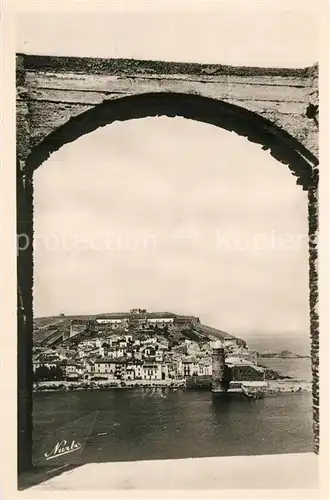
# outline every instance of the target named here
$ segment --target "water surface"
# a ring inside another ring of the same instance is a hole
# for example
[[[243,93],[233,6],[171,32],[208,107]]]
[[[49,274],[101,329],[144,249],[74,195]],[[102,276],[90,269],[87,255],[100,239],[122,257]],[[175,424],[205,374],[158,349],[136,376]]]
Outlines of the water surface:
[[[76,439],[86,444],[79,455],[79,463],[103,461],[121,461],[240,455],[311,452],[313,448],[312,421],[312,398],[311,393],[285,394],[254,401],[239,398],[226,400],[213,397],[209,391],[177,391],[167,390],[163,398],[161,390],[154,393],[145,389],[121,389],[65,392],[40,392],[34,394],[34,430],[35,440],[49,448],[58,439]],[[35,450],[35,460],[41,451]]]

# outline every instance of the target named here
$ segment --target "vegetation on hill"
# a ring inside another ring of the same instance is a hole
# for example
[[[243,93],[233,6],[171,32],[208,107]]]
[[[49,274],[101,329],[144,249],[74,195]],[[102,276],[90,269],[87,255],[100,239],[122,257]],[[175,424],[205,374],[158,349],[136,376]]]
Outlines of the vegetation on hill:
[[[64,374],[62,370],[59,366],[53,367],[48,367],[44,365],[40,365],[42,366],[37,367],[34,374],[34,381],[44,381],[61,380],[64,378]]]

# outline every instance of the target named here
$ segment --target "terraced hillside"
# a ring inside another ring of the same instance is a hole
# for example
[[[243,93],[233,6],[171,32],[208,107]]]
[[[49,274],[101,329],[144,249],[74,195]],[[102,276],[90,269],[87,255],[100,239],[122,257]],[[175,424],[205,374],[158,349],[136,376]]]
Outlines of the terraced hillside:
[[[70,316],[58,316],[35,318],[34,323],[33,340],[35,345],[46,346],[52,345],[68,337],[70,332],[71,322],[76,319],[81,320],[87,323],[89,321],[96,317],[95,316],[83,315],[85,316],[72,315]]]

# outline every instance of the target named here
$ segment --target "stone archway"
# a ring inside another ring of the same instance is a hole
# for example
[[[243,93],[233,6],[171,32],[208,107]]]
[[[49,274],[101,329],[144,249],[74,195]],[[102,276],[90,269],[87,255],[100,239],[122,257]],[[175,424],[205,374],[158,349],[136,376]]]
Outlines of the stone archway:
[[[164,116],[171,117],[182,117],[210,124],[236,133],[252,142],[260,144],[264,150],[269,150],[271,155],[280,162],[287,165],[299,184],[306,190],[314,183],[317,172],[318,159],[302,144],[287,132],[261,116],[242,107],[214,99],[201,96],[177,93],[159,93],[142,94],[106,101],[76,116],[72,117],[63,125],[55,129],[40,143],[31,149],[26,158],[23,170],[27,176],[42,164],[51,154],[65,144],[72,142],[80,137],[101,127],[115,122],[148,117]]]
[[[33,172],[55,151],[65,144],[73,141],[87,133],[118,120],[122,121],[153,116],[179,116],[203,122],[235,132],[253,142],[259,143],[280,162],[286,165],[297,179],[297,183],[308,193],[309,219],[310,313],[311,336],[312,346],[311,350],[313,370],[313,402],[315,449],[317,453],[319,436],[318,421],[319,411],[318,388],[318,318],[316,310],[317,297],[317,254],[316,237],[318,226],[317,199],[318,169],[318,159],[302,142],[267,118],[236,104],[200,95],[175,92],[159,92],[141,93],[103,101],[83,109],[78,113],[69,113],[65,122],[56,127],[58,122],[54,119],[52,127],[45,127],[41,135],[43,140],[34,138],[34,125],[33,118],[29,119],[29,89],[24,103],[25,114],[18,109],[17,124],[18,157],[17,168],[17,190],[18,194],[17,233],[27,235],[30,242],[28,247],[20,250],[18,256],[18,294],[19,312],[18,316],[19,416],[19,471],[23,472],[31,467],[32,437],[32,344],[33,322],[32,294],[33,278]],[[55,107],[60,111],[61,107],[58,102]]]

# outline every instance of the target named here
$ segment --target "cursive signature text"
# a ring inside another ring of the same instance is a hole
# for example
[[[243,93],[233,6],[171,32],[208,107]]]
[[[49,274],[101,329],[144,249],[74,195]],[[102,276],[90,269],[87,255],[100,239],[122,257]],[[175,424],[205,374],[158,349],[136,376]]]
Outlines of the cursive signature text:
[[[60,456],[80,450],[82,446],[79,442],[75,442],[73,439],[69,444],[67,440],[63,440],[59,442],[57,442],[57,443],[50,453],[45,453],[45,457],[47,461],[48,460],[56,458]]]

